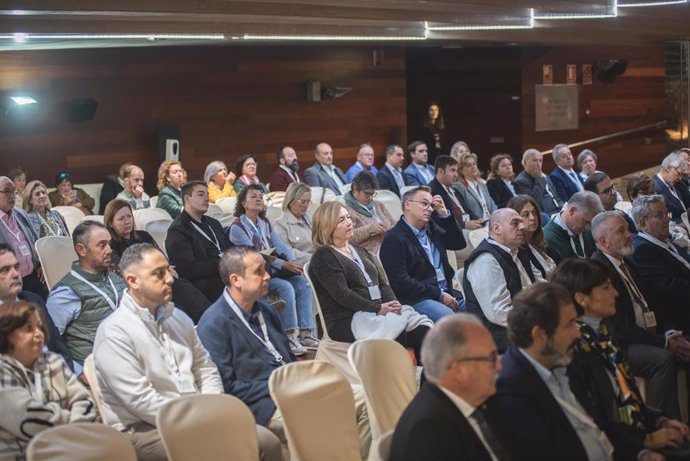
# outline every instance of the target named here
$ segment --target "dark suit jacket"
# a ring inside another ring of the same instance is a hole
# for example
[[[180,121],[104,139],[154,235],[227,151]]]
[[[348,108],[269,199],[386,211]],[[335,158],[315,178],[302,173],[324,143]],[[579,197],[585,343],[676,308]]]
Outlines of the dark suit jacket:
[[[270,192],[281,191],[286,191],[289,185],[294,182],[293,178],[282,168],[279,167],[275,170],[270,179]],[[298,171],[297,174],[301,182],[306,182],[301,172]]]
[[[277,408],[269,395],[268,380],[273,370],[281,366],[265,348],[262,343],[247,328],[221,295],[218,300],[207,309],[202,316],[197,328],[198,335],[219,370],[226,393],[233,395],[243,401],[251,410],[258,424],[266,425]],[[254,308],[259,310],[263,315],[270,341],[282,356],[286,364],[295,360],[291,352],[279,318],[273,307],[263,301],[257,301]]]
[[[488,190],[491,196],[498,208],[502,208],[506,207],[507,202],[514,196],[512,192],[501,178],[494,178],[488,180],[486,184]]]
[[[399,195],[400,195],[400,190],[394,177],[388,167],[385,164],[378,172],[376,175],[379,185],[379,189],[389,190]],[[402,179],[405,185],[410,185],[406,176],[402,170],[401,172]]]
[[[305,180],[311,187],[321,187],[330,189],[337,195],[342,195],[338,186],[335,181],[331,178],[321,165],[317,162],[311,167],[305,170],[304,174]],[[335,167],[335,172],[344,184],[348,183],[342,171],[337,167]]]
[[[18,295],[18,299],[36,304],[38,306],[40,315],[48,332],[48,337],[46,343],[46,345],[50,351],[60,354],[65,360],[71,370],[73,367],[73,359],[65,342],[55,325],[52,318],[47,310],[45,302],[39,295],[29,291],[23,291]],[[0,304],[0,309],[3,307]]]
[[[389,461],[444,461],[453,460],[474,461],[490,461],[491,457],[463,414],[441,389],[428,382],[420,390],[402,414],[395,428],[389,457]]]
[[[440,195],[443,200],[445,206],[448,210],[452,210],[452,205],[450,195],[435,177],[428,185],[431,189],[431,195]],[[455,195],[455,196],[462,206],[466,213],[470,214],[470,219],[477,219],[477,217],[472,215],[466,206],[463,198],[461,194],[455,189],[451,188]],[[462,228],[464,228],[464,222],[458,222],[458,225]]]
[[[513,183],[517,193],[530,195],[535,199],[540,206],[543,212],[550,214],[560,211],[563,204],[559,199],[555,187],[547,175],[539,178],[534,178],[523,170],[515,179]],[[546,190],[547,184],[559,205],[555,205],[553,200]]]
[[[686,200],[687,193],[684,193],[681,188],[674,185],[674,190],[681,201],[674,197],[668,185],[655,175],[653,177],[656,194],[663,195],[665,203],[675,222],[681,222],[681,213],[685,212],[690,205]]]
[[[633,256],[639,275],[645,285],[648,302],[662,309],[663,319],[668,322],[667,326],[686,331],[690,331],[690,272],[685,265],[667,251],[639,236],[634,236],[633,243],[635,250]],[[689,261],[686,251],[674,244],[681,255],[685,254],[685,259]]]
[[[441,291],[438,285],[435,270],[418,240],[402,216],[397,223],[384,237],[379,254],[380,259],[388,277],[390,285],[399,301],[403,304],[411,305],[426,299],[440,300]],[[454,272],[448,261],[446,250],[459,250],[465,248],[466,244],[463,234],[453,217],[449,215],[446,219],[431,220],[428,225],[427,235],[439,251],[449,293],[452,288]]]
[[[101,189],[100,200],[100,209],[99,214],[103,215],[105,211],[105,208],[109,202],[116,198],[117,195],[124,190],[123,186],[119,183],[117,175],[110,175],[105,178],[103,185]]]
[[[547,386],[532,365],[517,348],[511,348],[502,357],[502,367],[497,384],[497,393],[487,401],[488,411],[494,421],[500,423],[515,461],[587,461],[587,454],[572,425]]]
[[[662,348],[665,348],[665,339],[664,335],[654,334],[636,324],[633,307],[633,301],[622,278],[617,270],[606,256],[599,249],[592,255],[592,259],[601,261],[606,264],[610,271],[610,278],[615,288],[618,292],[618,296],[616,299],[616,314],[604,320],[608,328],[611,335],[616,337],[623,347],[627,347],[630,344],[645,344]],[[624,259],[632,274],[638,288],[642,291],[643,284],[637,275],[634,261],[626,257]],[[661,315],[654,308],[657,321],[662,326]],[[648,303],[653,310],[651,303],[647,300]]]
[[[550,174],[550,178],[556,189],[556,192],[562,202],[567,202],[573,194],[579,191],[567,174],[560,168],[556,167]],[[576,172],[575,175],[580,184],[584,186],[581,178]]]

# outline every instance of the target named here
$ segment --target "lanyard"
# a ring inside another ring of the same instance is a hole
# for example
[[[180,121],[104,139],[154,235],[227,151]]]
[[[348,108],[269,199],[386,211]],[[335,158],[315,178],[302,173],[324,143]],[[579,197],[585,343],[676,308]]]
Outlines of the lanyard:
[[[15,221],[17,225],[17,231],[18,232],[14,233],[7,224],[4,219],[0,219],[4,227],[12,236],[19,243],[21,243],[20,234],[21,236],[21,229],[19,226],[18,222]],[[8,214],[8,222],[10,218]]]
[[[209,230],[210,230],[214,240],[211,240],[211,238],[193,221],[191,221],[192,226],[196,229],[198,233],[199,233],[216,247],[219,253],[223,252],[222,251],[218,240],[213,230],[209,225]]]
[[[115,299],[114,304],[112,299],[104,292],[98,287],[73,270],[69,272],[76,278],[89,286],[93,289],[105,299],[113,310],[116,310],[119,300],[119,298],[116,287],[111,278],[110,275],[106,275],[112,289]]]
[[[475,198],[479,203],[482,208],[483,212],[484,218],[488,218],[489,213],[488,212],[488,208],[487,203],[481,192],[479,182],[468,182],[468,190]]]
[[[353,247],[348,245],[348,249],[352,252],[352,259],[360,270],[366,281],[369,287],[374,285],[374,284],[370,276],[366,270],[362,261],[358,254]],[[350,256],[346,253],[337,248],[333,247],[338,251],[350,258]]]
[[[264,235],[259,226],[258,221],[256,226],[245,216],[247,215],[242,215],[241,219],[245,225],[249,226],[253,232],[260,240],[262,244],[262,249],[266,249],[270,248],[270,246],[267,239]]]
[[[565,410],[586,426],[593,430],[597,434],[597,438],[605,452],[610,456],[613,452],[613,447],[610,441],[606,435],[594,422],[591,418],[576,407],[553,393],[554,397],[564,410]]]
[[[41,222],[45,225],[51,236],[57,236],[58,234],[50,223],[46,220],[37,212],[36,214],[37,214]],[[57,226],[59,230],[59,223]],[[46,213],[47,215],[47,210]]]

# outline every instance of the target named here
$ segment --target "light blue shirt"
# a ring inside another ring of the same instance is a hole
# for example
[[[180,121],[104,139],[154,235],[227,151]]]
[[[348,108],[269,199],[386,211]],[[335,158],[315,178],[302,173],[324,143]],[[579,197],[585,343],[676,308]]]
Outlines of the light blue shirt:
[[[52,290],[50,293],[46,303],[47,310],[60,334],[63,335],[68,325],[80,315],[82,306],[81,301],[75,292],[69,287],[63,285]],[[83,365],[73,359],[73,370],[78,377],[83,371]]]
[[[365,169],[361,163],[358,161],[349,168],[345,175],[347,182],[350,183],[357,174]],[[378,173],[378,170],[373,164],[368,171],[375,175]]]

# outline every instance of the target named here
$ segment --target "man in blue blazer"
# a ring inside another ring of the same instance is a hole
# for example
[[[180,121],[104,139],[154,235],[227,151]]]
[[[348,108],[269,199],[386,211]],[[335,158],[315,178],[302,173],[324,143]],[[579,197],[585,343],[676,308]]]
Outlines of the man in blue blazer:
[[[385,148],[386,161],[385,165],[379,170],[376,176],[380,189],[389,190],[401,196],[401,189],[406,186],[410,185],[406,176],[402,168],[404,161],[404,154],[401,147],[397,145],[390,145]]]
[[[375,154],[372,146],[368,143],[364,143],[359,146],[357,153],[357,160],[348,170],[345,174],[346,181],[350,183],[357,174],[365,169],[375,175],[378,173],[378,169],[374,166]]]
[[[427,185],[435,177],[435,170],[433,166],[428,164],[428,149],[426,144],[422,141],[415,141],[408,146],[408,151],[411,158],[411,163],[404,171],[409,185]]]
[[[337,167],[333,165],[333,154],[331,146],[326,143],[321,143],[316,146],[315,153],[315,161],[314,165],[306,169],[304,173],[305,180],[310,187],[321,187],[330,189],[338,196],[343,194],[343,188],[347,181],[342,171]]]
[[[379,255],[385,269],[392,289],[401,303],[411,305],[419,312],[436,321],[443,316],[452,314],[464,305],[461,293],[452,289],[454,272],[448,261],[447,250],[460,250],[466,247],[466,243],[461,230],[439,195],[432,196],[428,187],[420,186],[405,193],[402,199],[403,215],[398,222],[384,237]]]
[[[584,191],[584,187],[582,179],[573,169],[574,159],[568,146],[564,144],[559,144],[554,147],[552,154],[553,159],[557,166],[550,174],[550,178],[556,189],[556,192],[562,202],[567,202],[574,193]]]
[[[690,206],[690,196],[688,190],[682,183],[682,173],[688,169],[688,165],[679,152],[673,152],[665,157],[661,164],[660,170],[653,178],[656,193],[664,197],[667,208],[672,214],[673,220],[677,223],[681,223],[681,216]]]

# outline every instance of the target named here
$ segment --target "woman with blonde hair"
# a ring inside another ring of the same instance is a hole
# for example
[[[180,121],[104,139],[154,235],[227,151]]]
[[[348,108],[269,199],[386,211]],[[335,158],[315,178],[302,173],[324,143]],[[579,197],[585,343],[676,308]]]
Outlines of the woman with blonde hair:
[[[47,188],[41,181],[33,180],[25,186],[22,198],[23,207],[26,212],[30,222],[36,233],[39,237],[52,236],[70,236],[63,216],[56,211],[50,209],[51,207],[47,192]]]
[[[306,264],[311,258],[313,251],[311,240],[312,226],[311,222],[312,218],[308,214],[308,209],[311,202],[311,188],[305,183],[299,183],[293,182],[287,188],[282,205],[283,214],[274,221],[274,229],[284,243],[290,247],[295,255],[297,261],[302,264]]]
[[[165,160],[160,166],[158,170],[157,181],[157,188],[159,191],[158,199],[155,207],[163,209],[168,212],[173,219],[183,210],[183,203],[181,195],[181,189],[186,179],[186,173],[181,163],[176,160]]]
[[[469,147],[467,143],[463,141],[456,141],[451,148],[450,152],[450,156],[454,158],[460,163],[460,158],[463,154],[471,152]]]
[[[459,160],[459,172],[460,176],[459,180],[453,187],[460,192],[472,219],[478,219],[488,221],[491,214],[497,207],[490,194],[477,166],[478,159],[476,154],[472,153],[465,153],[460,155]]]
[[[204,182],[208,184],[209,202],[213,203],[222,198],[237,196],[233,184],[235,180],[235,175],[233,172],[229,172],[227,167],[224,162],[217,160],[208,164],[205,170],[204,177]]]

